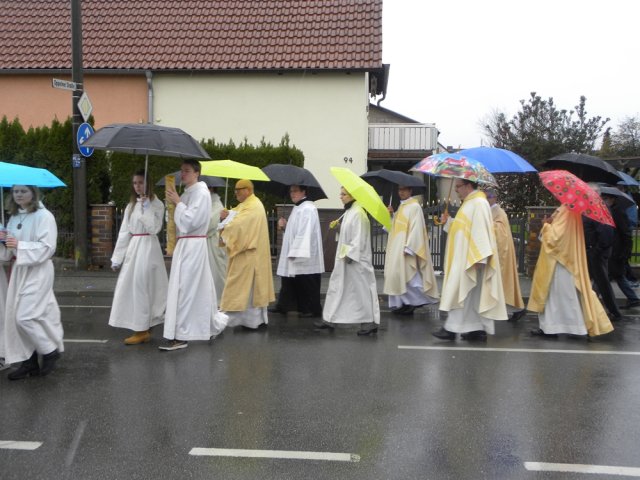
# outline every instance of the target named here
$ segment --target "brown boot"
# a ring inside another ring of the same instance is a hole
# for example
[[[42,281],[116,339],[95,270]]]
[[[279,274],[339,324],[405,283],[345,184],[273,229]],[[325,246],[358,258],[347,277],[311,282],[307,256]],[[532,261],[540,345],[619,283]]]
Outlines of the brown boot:
[[[135,345],[149,342],[151,338],[151,335],[149,330],[146,331],[136,332],[132,335],[124,340],[125,345]]]

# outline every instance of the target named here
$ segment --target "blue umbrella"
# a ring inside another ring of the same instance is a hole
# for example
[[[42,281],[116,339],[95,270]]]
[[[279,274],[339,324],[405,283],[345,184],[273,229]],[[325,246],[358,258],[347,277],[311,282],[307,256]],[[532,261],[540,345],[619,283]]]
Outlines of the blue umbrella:
[[[622,171],[618,171],[619,176],[624,179],[616,183],[620,185],[631,186],[640,186],[640,181],[639,183],[636,179]]]
[[[48,188],[62,187],[66,186],[60,179],[46,169],[32,167],[3,162],[0,162],[0,187],[11,187],[14,185],[27,185]]]
[[[46,169],[32,167],[3,162],[0,162],[0,203],[2,226],[5,222],[4,215],[4,195],[1,188],[10,187],[14,185],[27,185],[48,188],[62,187],[66,185],[57,177]]]
[[[458,152],[460,154],[466,155],[480,162],[486,167],[489,172],[496,174],[496,173],[505,174],[510,173],[515,174],[534,173],[538,171],[528,162],[524,158],[508,150],[492,147],[477,147],[475,148],[465,149]]]

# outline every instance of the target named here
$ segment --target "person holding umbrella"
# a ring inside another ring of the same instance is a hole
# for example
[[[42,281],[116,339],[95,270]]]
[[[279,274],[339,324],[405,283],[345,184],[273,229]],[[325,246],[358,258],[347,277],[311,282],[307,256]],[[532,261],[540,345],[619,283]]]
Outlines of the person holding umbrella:
[[[223,210],[220,236],[227,249],[228,259],[227,277],[220,305],[221,309],[229,316],[229,327],[240,326],[253,330],[267,326],[268,322],[267,308],[269,303],[275,300],[268,229],[266,213],[262,202],[255,196],[253,183],[246,179],[240,179],[235,186],[235,196],[240,204],[230,211]]]
[[[60,319],[60,310],[53,291],[54,269],[51,259],[55,252],[57,240],[57,228],[55,217],[41,204],[39,188],[28,185],[13,185],[11,198],[8,206],[11,216],[6,230],[0,231],[0,261],[13,261],[7,294],[7,302],[4,317],[0,317],[0,357],[4,357],[7,364],[22,362],[19,368],[9,373],[8,378],[13,381],[31,376],[43,376],[52,372],[63,349],[63,329]],[[38,363],[38,355],[42,355],[42,363]]]
[[[445,223],[445,230],[448,231],[446,249],[445,269],[440,306],[440,310],[448,312],[447,320],[440,330],[432,333],[435,337],[446,340],[455,340],[456,333],[461,333],[462,340],[473,340],[485,341],[488,334],[495,334],[494,320],[507,320],[507,315],[498,254],[490,208],[484,193],[478,189],[478,183],[464,178],[454,178],[454,187],[458,196],[463,202],[452,222],[445,212],[441,221]],[[467,177],[475,179],[475,175],[470,170]]]
[[[403,315],[411,315],[417,307],[437,302],[439,294],[432,263],[429,241],[422,208],[416,199],[412,195],[412,188],[408,186],[398,185],[398,193],[401,204],[393,217],[392,224],[387,243],[384,273],[384,293],[389,295],[389,303],[392,313]],[[389,207],[390,213],[393,207]]]
[[[288,190],[294,206],[288,220],[282,217],[278,220],[278,227],[285,230],[278,264],[277,273],[281,278],[281,287],[276,306],[269,309],[270,312],[286,314],[290,309],[298,311],[300,317],[310,318],[322,316],[322,307],[320,299],[321,275],[324,271],[324,259],[319,217],[317,209],[313,201],[307,198],[307,187],[303,185],[291,185]]]
[[[157,235],[162,229],[165,208],[162,202],[154,195],[151,182],[146,175],[146,171],[142,170],[133,174],[131,197],[126,209],[111,260],[111,268],[115,271],[121,269],[115,289],[109,321],[110,326],[133,330],[133,334],[124,340],[125,345],[133,345],[150,342],[151,337],[150,328],[163,322],[166,305],[166,295],[168,280],[163,256]]]
[[[344,206],[345,213],[343,214],[336,252],[334,268],[330,278],[323,311],[324,322],[316,324],[317,329],[333,330],[336,324],[360,324],[361,328],[357,333],[360,337],[377,333],[380,320],[380,312],[374,271],[372,263],[370,224],[366,211],[350,192],[343,186],[340,191],[340,198]],[[331,172],[343,183],[350,185],[359,192],[365,192],[369,189],[385,211],[384,206],[372,187],[347,169],[334,167]],[[360,186],[357,181],[363,182]]]
[[[586,184],[569,172],[559,170],[539,173],[543,185],[563,203],[545,223],[540,233],[542,245],[534,273],[528,306],[528,311],[537,312],[539,317],[539,327],[530,331],[531,335],[545,337],[557,337],[558,333],[595,336],[605,334],[612,331],[613,327],[605,310],[592,288],[588,270],[584,231],[581,212],[587,214],[595,221],[612,225],[613,221],[607,209],[597,193]]]
[[[206,184],[199,180],[201,168],[198,160],[184,159],[181,168],[181,179],[186,191],[180,197],[174,189],[167,189],[167,200],[176,205],[174,216],[177,232],[177,243],[173,256],[168,288],[164,333],[165,340],[159,349],[165,351],[170,351],[186,348],[189,340],[208,340],[217,336],[226,327],[227,317],[218,311],[218,303],[213,279],[208,259],[207,234],[211,212],[211,198]]]

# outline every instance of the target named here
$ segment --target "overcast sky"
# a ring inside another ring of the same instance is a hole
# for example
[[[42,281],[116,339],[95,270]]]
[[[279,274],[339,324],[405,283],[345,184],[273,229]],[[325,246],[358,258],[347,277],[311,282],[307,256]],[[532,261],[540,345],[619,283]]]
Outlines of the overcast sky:
[[[557,107],[571,109],[579,102],[580,94],[587,97],[586,105],[589,116],[611,117],[610,126],[616,127],[625,117],[639,115],[640,102],[640,0],[383,0],[383,62],[391,65],[387,96],[380,105],[423,123],[435,123],[440,131],[439,141],[445,145],[471,147],[480,145],[483,136],[478,123],[495,109],[505,111],[510,117],[519,110],[519,100],[527,98],[533,90],[544,98],[553,97]]]

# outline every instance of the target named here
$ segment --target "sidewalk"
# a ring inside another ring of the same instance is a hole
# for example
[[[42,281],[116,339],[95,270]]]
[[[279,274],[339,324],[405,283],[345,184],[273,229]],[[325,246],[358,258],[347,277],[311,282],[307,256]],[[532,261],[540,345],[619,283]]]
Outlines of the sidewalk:
[[[117,281],[118,273],[114,272],[107,268],[98,270],[76,270],[73,261],[56,258],[54,262],[55,268],[55,277],[54,290],[57,295],[72,296],[81,296],[85,295],[98,296],[108,296],[112,295]],[[523,296],[528,299],[531,286],[531,278],[520,276],[520,283]],[[382,296],[384,280],[382,271],[376,271],[377,291]],[[323,273],[321,284],[321,291],[322,295],[326,294],[330,273]],[[278,276],[274,274],[274,284],[276,295],[279,290],[280,280]],[[624,296],[614,284],[614,290],[618,298],[624,298]],[[443,280],[442,274],[437,274],[436,278],[440,288]]]

